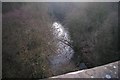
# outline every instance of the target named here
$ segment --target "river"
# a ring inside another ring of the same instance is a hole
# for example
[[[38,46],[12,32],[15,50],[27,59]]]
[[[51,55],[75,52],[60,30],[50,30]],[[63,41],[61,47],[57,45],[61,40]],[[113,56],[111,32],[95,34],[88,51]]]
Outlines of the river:
[[[51,69],[55,75],[63,73],[72,69],[73,69],[74,65],[72,61],[71,60],[72,57],[74,53],[73,49],[71,48],[69,44],[70,42],[70,37],[67,30],[65,30],[65,28],[58,22],[54,22],[52,26],[53,33],[54,37],[57,41],[56,48],[57,46],[57,53],[56,53],[52,56],[50,60],[51,64]]]

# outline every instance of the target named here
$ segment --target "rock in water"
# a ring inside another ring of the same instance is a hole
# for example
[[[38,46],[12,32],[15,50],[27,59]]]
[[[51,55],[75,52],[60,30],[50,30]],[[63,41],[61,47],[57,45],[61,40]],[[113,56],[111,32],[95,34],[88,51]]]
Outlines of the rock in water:
[[[80,69],[87,69],[87,65],[86,67],[85,63],[80,63],[80,67],[79,65]]]

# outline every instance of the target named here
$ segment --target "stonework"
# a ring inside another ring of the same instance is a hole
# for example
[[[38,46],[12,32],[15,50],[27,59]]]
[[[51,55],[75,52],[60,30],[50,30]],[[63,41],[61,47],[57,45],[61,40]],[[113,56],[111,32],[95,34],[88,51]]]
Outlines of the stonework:
[[[101,66],[89,69],[79,70],[81,71],[72,72],[65,74],[52,77],[50,78],[108,78],[106,79],[114,78],[118,78],[119,77],[118,74],[119,73],[118,68],[118,64],[120,61],[117,61],[115,62]]]

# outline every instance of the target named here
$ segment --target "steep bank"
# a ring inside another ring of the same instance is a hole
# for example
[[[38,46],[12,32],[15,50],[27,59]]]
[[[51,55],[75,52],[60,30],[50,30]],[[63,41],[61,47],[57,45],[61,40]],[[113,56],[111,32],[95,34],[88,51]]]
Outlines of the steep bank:
[[[2,47],[2,61],[3,65],[2,66],[3,70],[2,75],[3,78],[44,78],[50,76],[52,76],[49,64],[49,60],[48,59],[49,55],[54,54],[54,50],[56,49],[54,45],[54,42],[52,42],[53,36],[51,31],[50,26],[52,26],[52,23],[50,19],[47,10],[48,12],[48,8],[46,4],[42,3],[26,3],[19,8],[15,8],[11,10],[11,7],[8,6],[10,4],[12,5],[12,3],[10,3],[4,4],[3,2],[3,5],[7,6],[8,10],[10,10],[5,12],[7,13],[3,13],[2,20],[3,20],[2,25],[2,42],[3,40]],[[48,43],[49,42],[53,45],[49,45]],[[16,4],[18,3],[13,3]],[[52,47],[52,51],[51,49]]]

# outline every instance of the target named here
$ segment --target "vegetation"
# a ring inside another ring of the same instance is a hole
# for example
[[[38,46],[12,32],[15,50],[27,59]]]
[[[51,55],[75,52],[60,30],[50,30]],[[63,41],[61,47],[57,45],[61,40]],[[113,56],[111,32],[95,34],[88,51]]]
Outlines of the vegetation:
[[[53,76],[53,74],[50,68],[49,56],[55,53],[56,53],[56,43],[53,36],[51,28],[53,21],[58,21],[62,23],[66,29],[68,29],[71,39],[70,47],[71,46],[72,46],[74,50],[74,55],[72,59],[76,66],[80,66],[80,63],[84,63],[86,64],[88,68],[101,65],[104,64],[118,60],[120,60],[118,42],[119,44],[120,40],[118,37],[120,35],[118,31],[118,3],[3,3],[2,6],[2,10],[3,14],[2,19],[3,20],[2,25],[2,43],[2,67],[3,71],[2,72],[3,78],[44,78],[48,77]],[[60,75],[63,72],[69,72],[68,68],[64,68],[67,70],[65,71],[61,71]],[[77,69],[72,69],[75,70]]]
[[[3,32],[2,36],[3,42],[2,47],[3,45],[3,52],[2,50],[3,56],[3,78],[7,77],[8,78],[16,77],[17,78],[32,78],[30,77],[39,78],[44,78],[52,75],[50,70],[49,65],[48,57],[49,55],[54,53],[55,49],[54,43],[52,41],[53,37],[51,32],[50,30],[50,26],[52,26],[52,22],[50,21],[49,16],[47,13],[48,9],[44,3],[26,3],[26,4],[21,7],[22,8],[12,10],[12,11],[10,10],[9,9],[11,9],[11,6],[8,10],[9,11],[3,14]],[[53,45],[48,44],[49,41]],[[6,5],[8,6],[9,4],[8,2]],[[2,4],[4,5],[4,3]],[[52,49],[54,50],[51,50]]]
[[[91,67],[96,66],[108,63],[114,61],[119,60],[120,57],[118,53],[119,53],[118,44],[118,3],[76,3],[71,10],[73,11],[69,12],[68,13],[65,20],[66,25],[69,29],[70,34],[73,41],[73,44],[75,52],[73,59],[75,59],[76,62],[75,62],[78,67],[81,62],[87,63],[85,64],[89,67]],[[77,61],[76,59],[77,57]]]

